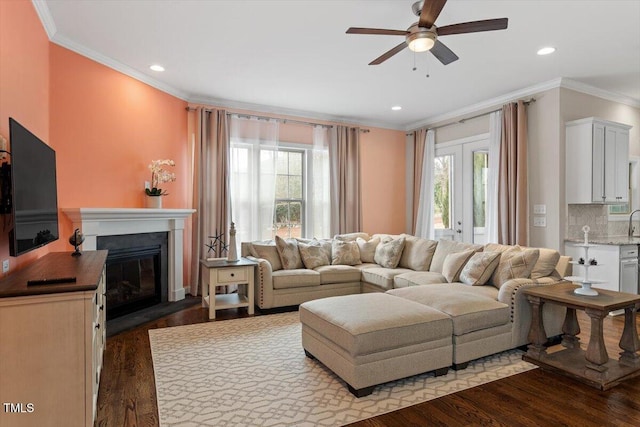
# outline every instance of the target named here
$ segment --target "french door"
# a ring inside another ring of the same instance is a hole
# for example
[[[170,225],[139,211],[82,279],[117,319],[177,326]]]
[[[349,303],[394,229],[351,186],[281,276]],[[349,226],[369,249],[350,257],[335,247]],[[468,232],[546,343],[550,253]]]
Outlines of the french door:
[[[488,135],[484,134],[478,136],[436,145],[434,164],[434,226],[436,239],[447,239],[479,244],[486,243],[485,231],[487,190],[488,158]]]

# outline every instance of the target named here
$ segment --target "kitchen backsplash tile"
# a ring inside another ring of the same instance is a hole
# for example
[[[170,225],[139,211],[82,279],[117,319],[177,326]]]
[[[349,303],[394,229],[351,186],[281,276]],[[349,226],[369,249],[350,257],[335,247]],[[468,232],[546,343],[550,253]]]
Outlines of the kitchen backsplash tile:
[[[628,221],[609,221],[608,209],[608,205],[592,205],[580,204],[576,205],[568,204],[567,232],[567,239],[581,239],[584,235],[582,229],[585,224],[591,228],[589,236],[595,239],[610,236],[625,236],[628,232]],[[636,231],[635,235],[640,235],[640,214],[634,217],[633,225]]]

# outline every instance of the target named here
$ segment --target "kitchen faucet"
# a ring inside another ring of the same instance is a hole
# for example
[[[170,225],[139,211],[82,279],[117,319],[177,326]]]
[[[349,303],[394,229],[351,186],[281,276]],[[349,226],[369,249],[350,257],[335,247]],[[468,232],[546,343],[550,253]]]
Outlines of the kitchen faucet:
[[[632,225],[632,219],[633,215],[637,212],[640,212],[640,209],[636,209],[630,214],[629,219],[628,237],[633,237],[634,228]]]

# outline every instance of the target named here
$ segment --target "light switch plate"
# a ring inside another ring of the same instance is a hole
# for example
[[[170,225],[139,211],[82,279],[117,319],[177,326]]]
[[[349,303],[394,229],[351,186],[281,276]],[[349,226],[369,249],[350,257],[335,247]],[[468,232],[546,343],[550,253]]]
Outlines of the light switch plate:
[[[536,214],[542,214],[542,215],[546,214],[546,205],[544,204],[537,204],[533,206],[533,213]]]
[[[546,227],[546,216],[534,216],[533,219],[533,226],[536,227]]]

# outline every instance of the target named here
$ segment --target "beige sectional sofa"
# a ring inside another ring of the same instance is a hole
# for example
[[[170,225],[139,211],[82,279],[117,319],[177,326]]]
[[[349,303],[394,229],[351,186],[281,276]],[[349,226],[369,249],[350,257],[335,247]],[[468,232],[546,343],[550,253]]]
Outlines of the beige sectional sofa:
[[[442,358],[452,358],[446,365],[439,362],[429,369],[440,370],[451,365],[458,370],[477,358],[527,344],[532,309],[521,291],[526,287],[559,283],[568,272],[570,258],[562,257],[556,250],[492,244],[474,245],[446,240],[434,241],[407,235],[353,233],[324,240],[297,240],[270,242],[242,242],[242,255],[258,261],[255,282],[256,305],[262,309],[302,304],[300,311],[303,325],[303,345],[310,356],[317,357],[338,374],[355,390],[370,392],[373,385],[390,379],[380,371],[387,361],[388,354],[412,360],[416,359],[415,343],[393,343],[389,346],[363,355],[360,343],[379,339],[375,336],[386,336],[385,324],[393,325],[396,332],[417,326],[412,323],[402,326],[406,319],[397,310],[386,307],[385,301],[400,307],[399,300],[416,309],[416,302],[427,309],[417,317],[430,318],[435,310],[451,322],[450,331],[439,326],[440,333],[450,334],[451,349],[439,345],[420,350],[435,352]],[[563,306],[545,305],[543,313],[545,329],[549,337],[560,335],[565,312]],[[386,321],[363,324],[362,317],[369,303],[365,296],[341,297],[346,294],[386,293],[372,301],[381,306],[380,315]],[[345,306],[355,307],[347,316],[343,312]],[[341,324],[338,332],[328,325]],[[328,297],[338,297],[319,301],[312,301]]]

